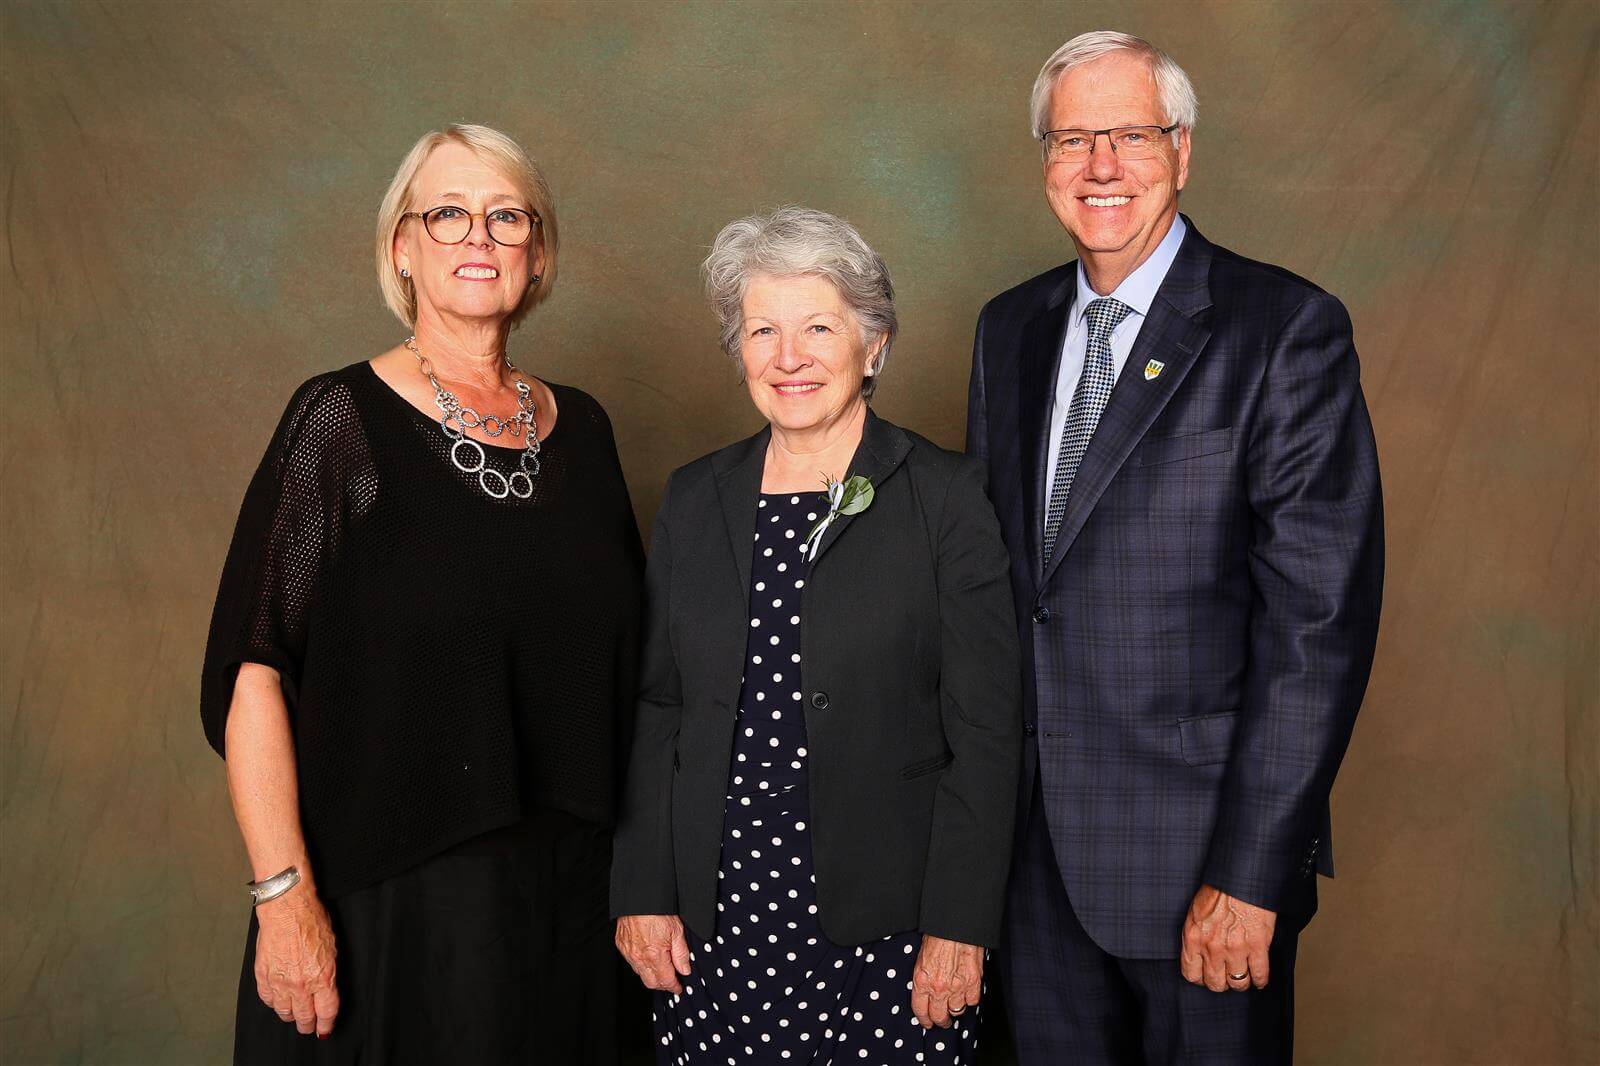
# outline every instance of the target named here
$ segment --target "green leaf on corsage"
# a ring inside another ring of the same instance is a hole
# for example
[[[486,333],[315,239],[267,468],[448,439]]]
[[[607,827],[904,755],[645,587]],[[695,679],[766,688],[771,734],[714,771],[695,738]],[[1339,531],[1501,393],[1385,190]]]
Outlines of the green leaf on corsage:
[[[862,476],[858,475],[850,478],[844,483],[844,490],[838,510],[841,515],[854,515],[866,509],[873,502],[874,490],[870,480]]]
[[[822,536],[830,525],[841,516],[855,515],[865,510],[873,501],[874,489],[869,479],[858,474],[841,483],[830,478],[825,475],[823,479],[829,504],[829,510],[826,516],[818,522],[809,534],[802,550],[814,561]]]

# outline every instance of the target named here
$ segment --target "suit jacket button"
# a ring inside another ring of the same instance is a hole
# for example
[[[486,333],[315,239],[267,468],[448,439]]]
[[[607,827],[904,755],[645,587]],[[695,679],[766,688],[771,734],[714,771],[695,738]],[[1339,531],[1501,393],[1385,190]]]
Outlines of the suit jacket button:
[[[819,691],[814,693],[811,698],[811,703],[813,707],[820,710],[828,707],[829,703],[829,699],[826,693]]]
[[[1036,735],[1036,727],[1031,724],[1025,724],[1023,728],[1024,735],[1030,737]]]
[[[1034,611],[1032,615],[1033,621],[1037,624],[1044,624],[1048,622],[1051,616],[1049,609],[1043,606],[1039,606]]]

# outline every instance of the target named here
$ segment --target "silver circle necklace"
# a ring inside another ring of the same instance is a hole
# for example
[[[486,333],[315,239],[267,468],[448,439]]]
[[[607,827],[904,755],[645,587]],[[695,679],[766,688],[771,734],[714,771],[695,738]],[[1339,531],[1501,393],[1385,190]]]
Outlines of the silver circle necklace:
[[[405,346],[417,358],[419,367],[435,391],[434,399],[441,412],[439,425],[446,437],[452,441],[449,454],[452,464],[463,473],[476,474],[481,489],[492,498],[504,500],[509,494],[525,500],[533,494],[532,478],[540,471],[540,447],[536,417],[536,407],[529,384],[519,376],[514,382],[518,395],[519,411],[507,418],[494,415],[479,415],[477,411],[464,405],[438,381],[428,360],[418,348],[414,336],[406,338]],[[503,433],[524,438],[524,445],[518,457],[519,469],[507,477],[488,467],[484,447],[465,433],[468,428],[480,428],[491,437],[499,437]],[[515,375],[522,373],[503,355],[505,366]],[[471,457],[466,462],[460,457],[463,448]]]

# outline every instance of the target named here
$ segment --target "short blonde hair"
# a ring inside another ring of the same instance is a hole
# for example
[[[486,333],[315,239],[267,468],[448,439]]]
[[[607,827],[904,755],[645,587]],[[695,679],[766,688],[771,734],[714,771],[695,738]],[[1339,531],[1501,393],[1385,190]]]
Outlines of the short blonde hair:
[[[435,149],[449,141],[465,145],[510,181],[540,220],[531,239],[543,243],[544,263],[539,283],[531,286],[509,318],[513,328],[550,294],[557,272],[558,228],[553,197],[543,172],[518,143],[504,133],[483,125],[455,124],[423,135],[404,157],[383,198],[376,227],[376,262],[379,286],[386,305],[408,329],[415,327],[417,304],[412,280],[401,277],[393,255],[394,238],[406,213],[415,209],[412,190],[417,174]]]

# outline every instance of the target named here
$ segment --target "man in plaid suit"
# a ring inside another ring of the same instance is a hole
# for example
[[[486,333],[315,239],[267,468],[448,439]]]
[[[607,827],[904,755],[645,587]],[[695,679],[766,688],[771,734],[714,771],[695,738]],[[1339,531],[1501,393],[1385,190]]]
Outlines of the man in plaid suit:
[[[1379,470],[1347,314],[1339,301],[1306,280],[1211,244],[1178,212],[1197,107],[1187,75],[1164,53],[1137,37],[1101,31],[1070,40],[1046,64],[1033,91],[1034,130],[1043,142],[1045,195],[1080,257],[993,298],[979,316],[969,397],[968,451],[988,461],[991,492],[1010,551],[1024,662],[1026,755],[1001,975],[1023,1064],[1289,1062],[1295,942],[1316,907],[1315,872],[1332,875],[1328,799],[1370,672],[1380,607],[1383,551]]]

